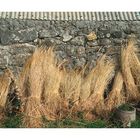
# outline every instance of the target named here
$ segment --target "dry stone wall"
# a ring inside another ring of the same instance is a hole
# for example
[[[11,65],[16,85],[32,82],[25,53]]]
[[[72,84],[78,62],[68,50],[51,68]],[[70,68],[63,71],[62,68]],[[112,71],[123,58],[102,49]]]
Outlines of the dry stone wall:
[[[79,67],[80,68],[84,66],[85,64],[89,63],[89,68],[93,68],[98,57],[107,52],[112,57],[119,52],[122,43],[132,34],[136,36],[138,47],[140,44],[140,21],[81,21],[56,21],[30,20],[8,19],[0,19],[0,71],[1,73],[6,66],[10,67],[15,73],[19,72],[28,56],[32,54],[39,41],[42,40],[47,43],[50,42],[55,45],[56,54],[60,60],[66,59],[70,61],[67,65],[68,68],[75,68]],[[90,41],[87,39],[87,35],[94,31],[98,39]]]

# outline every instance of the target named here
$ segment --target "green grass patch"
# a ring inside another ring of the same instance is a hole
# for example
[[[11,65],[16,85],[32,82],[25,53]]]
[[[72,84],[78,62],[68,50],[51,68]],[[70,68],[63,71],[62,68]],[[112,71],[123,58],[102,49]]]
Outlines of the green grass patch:
[[[119,105],[119,109],[125,111],[133,111],[135,109],[129,104],[124,104],[120,106]]]
[[[107,122],[103,120],[89,121],[84,120],[82,119],[78,120],[74,120],[70,119],[66,118],[68,119],[64,119],[60,121],[61,120],[55,121],[49,121],[45,119],[43,119],[43,125],[44,123],[43,127],[48,128],[106,128],[107,126]]]
[[[132,128],[140,128],[140,118],[138,119],[137,120],[132,122],[131,127]]]
[[[20,115],[16,115],[18,116],[13,116],[5,118],[4,122],[2,123],[2,127],[5,128],[18,128],[22,127],[22,116]]]

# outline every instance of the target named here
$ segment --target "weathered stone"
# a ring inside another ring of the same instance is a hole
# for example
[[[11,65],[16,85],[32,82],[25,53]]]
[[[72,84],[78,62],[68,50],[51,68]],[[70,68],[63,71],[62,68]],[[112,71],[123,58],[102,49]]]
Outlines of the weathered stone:
[[[85,21],[77,21],[76,24],[77,27],[81,29],[81,28],[85,28],[87,25]]]
[[[91,47],[98,46],[98,43],[96,39],[95,41],[93,41],[87,42],[87,46]]]
[[[44,38],[42,41],[43,43],[49,46],[49,43],[51,45],[52,44],[56,47],[61,44],[63,44],[63,41],[61,41],[60,37],[57,37],[53,38]]]
[[[50,26],[50,21],[45,21],[43,22],[42,23],[42,27],[45,28],[49,28]]]
[[[93,32],[91,32],[86,36],[88,41],[92,41],[97,39],[96,33],[92,31]]]
[[[70,56],[76,55],[76,47],[74,46],[67,46],[66,49],[66,53]]]
[[[0,49],[0,68],[6,68],[4,67],[8,66],[9,59],[7,58],[11,55],[5,50]]]
[[[122,39],[113,39],[113,43],[116,45],[118,45],[122,44]]]
[[[100,46],[95,46],[97,47],[87,47],[85,51],[87,53],[98,52],[100,48]]]
[[[122,31],[112,31],[111,36],[114,38],[122,38]]]
[[[20,54],[12,55],[8,58],[10,59],[9,65],[12,66],[18,66],[22,67],[24,65],[26,58],[27,58],[32,54],[26,54],[28,53],[24,54]]]
[[[111,34],[109,33],[107,33],[106,36],[108,38],[110,38]]]
[[[22,30],[18,31],[19,35],[18,33],[20,41],[18,41],[24,43],[27,42],[31,42],[38,38],[38,34],[37,31],[36,31],[32,29],[28,29],[26,30]]]
[[[13,31],[7,30],[0,30],[0,40],[1,44],[5,45],[8,44],[12,43],[15,37],[15,35]]]
[[[102,32],[98,32],[97,35],[98,38],[101,39],[105,38],[105,34]]]
[[[26,29],[28,30],[21,30],[17,32],[13,31],[10,31],[8,30],[0,32],[0,38],[1,44],[6,45],[12,43],[21,42],[22,44],[22,42],[26,43],[27,42],[31,42],[38,38],[37,33],[36,31],[31,29]]]
[[[21,29],[22,26],[21,26],[17,20],[10,20],[9,25],[10,23],[10,29],[13,30],[17,30]]]
[[[66,42],[72,39],[72,36],[68,34],[70,33],[66,32],[63,34],[63,41]]]
[[[22,67],[25,62],[25,61],[28,57],[29,56],[32,54],[35,48],[35,46],[26,44],[20,44],[18,45],[12,45],[4,46],[0,46],[0,69],[3,68],[7,67],[6,66],[10,67],[15,70],[17,66],[18,67]]]
[[[110,35],[110,30],[104,29],[104,28],[103,29],[100,27],[99,30],[97,31],[97,36],[98,38],[102,39],[106,37],[109,38],[110,36],[109,35]],[[109,37],[108,37],[109,36]]]
[[[78,47],[77,52],[79,55],[85,54],[85,47]]]
[[[32,28],[35,27],[35,22],[32,20],[26,20],[25,26],[26,24],[26,26],[31,28],[32,26]]]
[[[39,38],[43,38],[54,37],[58,36],[59,33],[54,29],[44,29],[40,31],[39,34]]]
[[[83,36],[78,36],[76,37],[71,40],[71,44],[73,45],[84,46],[85,41],[85,37]]]
[[[106,45],[110,45],[111,44],[111,40],[106,38],[102,39],[100,39],[100,43],[98,44],[105,46]]]

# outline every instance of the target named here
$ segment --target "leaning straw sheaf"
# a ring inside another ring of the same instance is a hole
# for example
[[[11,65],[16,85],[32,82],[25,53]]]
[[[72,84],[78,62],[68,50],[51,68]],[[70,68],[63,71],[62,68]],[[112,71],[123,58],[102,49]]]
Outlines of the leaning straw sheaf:
[[[81,92],[80,97],[82,101],[86,101],[89,96],[93,93],[95,84],[97,80],[99,72],[101,71],[98,71],[102,68],[100,67],[104,65],[106,56],[104,55],[100,58],[99,59],[97,62],[97,65],[89,72],[87,76],[82,79],[82,81]]]
[[[111,109],[117,108],[117,107],[125,102],[125,98],[121,91],[122,91],[123,85],[123,79],[122,75],[120,71],[118,71],[115,77],[112,89],[107,98],[105,104],[105,110],[110,112],[111,111],[113,110]]]
[[[11,82],[14,77],[12,71],[9,69],[7,69],[5,70],[3,75],[1,75],[0,80],[0,107],[4,108],[6,103],[7,97],[9,91],[9,87]]]
[[[114,65],[111,61],[107,60],[106,61],[106,56],[102,56],[104,57],[100,59],[93,73],[93,78],[91,84],[91,94],[87,100],[84,104],[84,109],[87,110],[96,110],[96,113],[100,113],[100,110],[101,108],[101,111],[104,104],[104,92],[106,88],[113,76],[115,66]],[[97,107],[99,107],[98,105],[100,104],[100,109]],[[95,84],[92,84],[93,83]]]
[[[138,52],[138,48],[136,48],[136,47],[133,40],[130,40],[128,45],[129,53],[129,61],[132,74],[134,78],[135,82],[138,87],[139,91],[140,91],[140,62],[137,56],[136,52]]]
[[[126,86],[127,94],[128,101],[137,101],[137,98],[138,100],[140,94],[139,93],[138,88],[135,83],[134,79],[131,72],[129,61],[129,59],[131,59],[129,55],[130,51],[129,53],[129,46],[125,48],[122,48],[121,51],[121,66],[123,78],[124,82]]]
[[[14,78],[14,76],[11,70],[10,69],[6,69],[3,74],[3,75],[0,76],[0,120],[3,119],[4,115],[4,111],[6,107],[7,96],[8,96],[10,86],[11,82]]]

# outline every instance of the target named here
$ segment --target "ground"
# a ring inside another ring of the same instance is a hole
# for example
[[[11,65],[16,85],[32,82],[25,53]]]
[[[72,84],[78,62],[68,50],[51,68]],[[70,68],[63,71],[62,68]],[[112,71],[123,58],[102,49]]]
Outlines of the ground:
[[[69,118],[61,120],[62,121],[49,121],[43,118],[42,117],[43,123],[42,129],[43,128],[123,128],[123,126],[121,122],[119,120],[115,119],[114,118],[113,114],[112,113],[112,117],[108,120],[99,119],[95,121],[87,121],[82,119],[76,120],[76,121]],[[16,115],[18,116],[14,116],[5,118],[5,119],[0,125],[1,128],[24,128],[24,126],[22,124],[22,115]],[[140,128],[140,116],[137,115],[137,120],[133,122],[132,121],[131,128]]]

